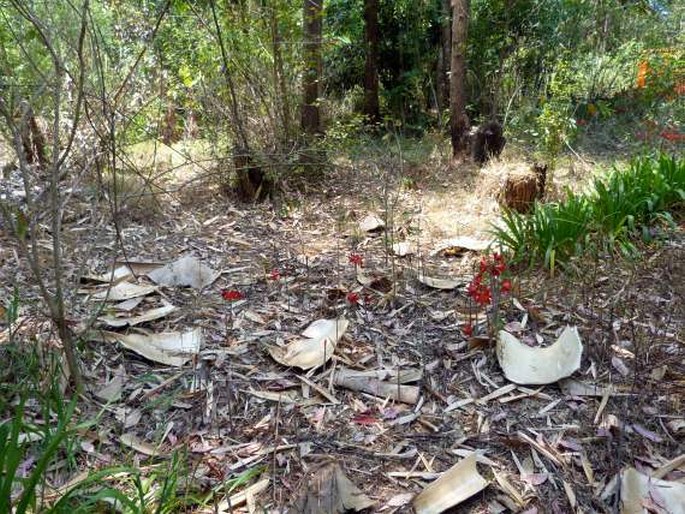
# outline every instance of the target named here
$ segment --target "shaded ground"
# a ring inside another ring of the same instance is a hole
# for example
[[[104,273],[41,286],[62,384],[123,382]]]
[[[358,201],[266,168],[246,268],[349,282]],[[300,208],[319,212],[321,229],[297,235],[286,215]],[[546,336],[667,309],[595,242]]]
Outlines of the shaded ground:
[[[476,313],[465,297],[464,287],[450,291],[432,290],[414,279],[419,267],[434,276],[470,278],[477,255],[450,257],[432,253],[443,237],[481,234],[498,212],[491,195],[496,167],[481,173],[469,166],[453,167],[438,156],[421,168],[396,160],[375,165],[343,161],[331,177],[309,196],[287,195],[278,213],[268,206],[243,206],[220,196],[215,188],[202,183],[160,200],[156,215],[128,220],[121,229],[128,259],[166,262],[190,253],[222,273],[204,292],[169,287],[161,293],[180,310],[168,319],[146,325],[152,332],[201,326],[206,340],[197,360],[180,369],[157,366],[118,346],[89,342],[84,352],[84,368],[96,391],[117,375],[124,377],[121,398],[107,405],[95,399],[80,406],[87,417],[102,413],[96,430],[86,433],[78,464],[88,470],[121,461],[149,464],[159,461],[123,443],[132,435],[169,453],[178,448],[186,451],[193,483],[211,488],[250,469],[270,483],[254,500],[255,506],[276,512],[289,506],[324,462],[336,461],[355,484],[375,502],[371,512],[407,512],[412,495],[470,451],[479,451],[481,473],[492,483],[454,512],[573,512],[572,501],[584,512],[611,512],[618,500],[612,480],[625,465],[652,470],[683,453],[685,373],[685,279],[685,232],[682,226],[635,262],[606,259],[574,262],[577,271],[555,279],[529,270],[515,272],[517,305],[506,301],[503,321],[526,321],[521,337],[538,334],[549,340],[567,324],[578,325],[585,350],[577,380],[600,389],[599,396],[581,394],[553,385],[534,389],[520,388],[488,401],[475,401],[508,384],[500,370],[492,343],[463,335],[463,324]],[[330,365],[306,375],[276,364],[267,349],[295,337],[315,319],[345,316],[352,322]],[[420,401],[414,406],[332,386],[332,373],[341,367],[419,372]],[[114,228],[74,215],[65,235],[72,278],[108,268],[117,239]],[[0,262],[6,296],[15,275],[20,283],[30,282],[22,264],[17,266],[11,242],[3,236]],[[389,292],[362,288],[348,259],[351,253],[362,255],[365,272],[387,278],[395,287]],[[388,229],[376,234],[363,233],[356,225],[370,211],[385,219]],[[95,307],[84,295],[72,296],[74,323],[85,320]],[[417,255],[401,258],[391,256],[389,245],[402,239],[410,242]],[[221,290],[238,290],[245,299],[231,304],[222,298]],[[90,244],[73,244],[93,222]],[[683,466],[667,475],[670,480],[683,480]],[[346,301],[349,291],[359,293],[359,304]],[[289,393],[288,400],[273,401],[274,393]],[[70,480],[74,474],[60,473],[60,481]],[[476,332],[485,332],[483,314]],[[217,486],[217,502],[226,493]]]

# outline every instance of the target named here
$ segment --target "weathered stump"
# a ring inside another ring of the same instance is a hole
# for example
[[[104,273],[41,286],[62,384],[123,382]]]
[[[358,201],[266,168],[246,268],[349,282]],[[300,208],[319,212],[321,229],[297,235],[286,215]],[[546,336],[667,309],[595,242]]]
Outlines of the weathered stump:
[[[237,177],[236,186],[237,195],[244,201],[249,202],[262,201],[272,193],[273,183],[262,169],[253,160],[252,156],[248,150],[241,148],[234,148],[233,160]]]
[[[501,205],[506,208],[521,213],[526,213],[530,211],[535,201],[540,200],[544,197],[546,182],[547,166],[543,165],[535,164],[529,172],[522,174],[511,175],[507,176],[501,189],[498,196],[498,200]]]
[[[489,159],[498,157],[501,153],[506,143],[506,139],[503,135],[503,130],[501,125],[495,121],[491,121],[479,127],[471,137],[472,141],[472,156],[475,162],[481,165],[485,164]]]

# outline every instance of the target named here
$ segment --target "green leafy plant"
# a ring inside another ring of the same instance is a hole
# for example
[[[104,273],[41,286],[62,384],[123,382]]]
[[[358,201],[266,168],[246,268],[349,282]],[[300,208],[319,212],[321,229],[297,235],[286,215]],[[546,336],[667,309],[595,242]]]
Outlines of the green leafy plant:
[[[43,479],[48,466],[58,454],[69,433],[69,426],[76,407],[75,397],[64,409],[58,409],[58,422],[56,427],[52,428],[47,425],[41,430],[26,424],[24,420],[24,401],[17,406],[13,418],[0,426],[0,512],[13,512],[17,514],[22,514],[26,512],[34,512],[36,508],[36,490]],[[24,442],[26,433],[35,434],[42,442],[38,458],[26,476],[22,476],[20,469],[28,456],[28,445]]]
[[[592,246],[609,253],[618,248],[624,255],[634,254],[636,250],[633,240],[645,232],[644,227],[656,220],[669,220],[669,210],[682,208],[685,203],[685,161],[665,154],[655,157],[646,157],[634,159],[628,168],[623,170],[615,169],[607,176],[595,179],[593,192],[587,195],[580,195],[567,191],[567,198],[560,203],[536,204],[531,214],[522,214],[512,211],[505,211],[502,217],[503,224],[492,229],[501,245],[512,252],[514,260],[532,265],[538,262],[553,272],[557,265],[563,265],[573,256]]]
[[[549,204],[536,203],[531,214],[527,215],[510,210],[505,211],[502,218],[505,226],[494,227],[494,233],[502,245],[512,251],[514,260],[521,262],[527,261],[531,265],[536,262],[541,262],[546,267],[552,269],[558,261],[563,262],[579,250],[588,234],[592,214],[588,200],[583,196],[567,191],[567,197],[564,202]]]
[[[76,506],[78,512],[92,512],[106,503],[117,507],[120,511],[144,514],[164,514],[178,512],[191,505],[197,505],[200,501],[192,495],[183,491],[179,480],[184,474],[184,460],[179,452],[174,452],[169,462],[148,467],[148,475],[143,475],[139,469],[127,466],[108,467],[90,474],[87,479],[71,488],[50,508],[50,512],[72,512]]]

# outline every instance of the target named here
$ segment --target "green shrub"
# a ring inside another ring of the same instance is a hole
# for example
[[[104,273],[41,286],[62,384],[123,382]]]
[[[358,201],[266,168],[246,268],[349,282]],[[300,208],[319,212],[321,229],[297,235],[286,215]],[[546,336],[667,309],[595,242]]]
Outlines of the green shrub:
[[[67,405],[59,404],[55,412],[58,419],[57,426],[53,428],[47,424],[41,429],[25,423],[24,418],[24,402],[18,406],[12,419],[0,425],[0,512],[14,512],[18,514],[36,511],[36,493],[40,483],[44,481],[46,469],[57,457],[69,433],[68,427],[77,403],[73,401]],[[40,442],[37,459],[26,476],[22,476],[21,467],[29,456],[28,452],[29,444],[23,440],[33,438],[37,438]]]
[[[503,215],[504,227],[496,227],[494,232],[501,244],[513,251],[515,261],[523,262],[527,261],[530,265],[541,261],[547,268],[553,268],[557,261],[563,261],[577,252],[587,236],[591,221],[591,209],[586,198],[568,191],[566,200],[560,203],[544,204],[536,203],[531,214],[527,215],[508,210]]]
[[[595,180],[593,192],[587,195],[576,195],[569,191],[565,200],[558,203],[536,204],[531,214],[522,214],[511,211],[505,211],[502,218],[504,226],[494,227],[493,232],[501,245],[512,252],[514,260],[532,265],[539,263],[553,271],[556,265],[564,265],[569,258],[592,246],[611,252],[618,250],[625,254],[635,253],[634,239],[645,232],[644,228],[657,219],[669,219],[669,211],[683,208],[685,204],[685,160],[665,155],[654,157],[635,158],[626,170],[614,170],[607,176]]]

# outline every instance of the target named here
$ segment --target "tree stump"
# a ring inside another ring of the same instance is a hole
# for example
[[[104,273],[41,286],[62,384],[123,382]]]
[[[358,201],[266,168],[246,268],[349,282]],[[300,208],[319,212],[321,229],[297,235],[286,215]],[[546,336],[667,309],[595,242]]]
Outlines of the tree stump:
[[[501,206],[520,213],[526,213],[531,210],[536,200],[541,200],[544,196],[546,184],[547,165],[541,164],[534,164],[529,172],[522,174],[511,175],[507,176],[501,189],[498,196],[498,200]]]
[[[495,121],[491,121],[479,127],[471,136],[472,146],[472,156],[475,162],[482,166],[491,158],[497,158],[501,153],[506,143],[506,139],[503,135],[503,130],[501,125]]]
[[[249,150],[238,147],[234,149],[233,158],[237,179],[236,186],[236,191],[241,200],[248,202],[254,202],[263,200],[272,194],[273,183],[261,168],[255,163]]]

